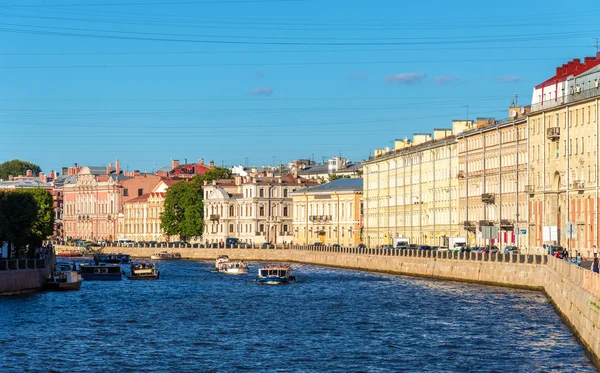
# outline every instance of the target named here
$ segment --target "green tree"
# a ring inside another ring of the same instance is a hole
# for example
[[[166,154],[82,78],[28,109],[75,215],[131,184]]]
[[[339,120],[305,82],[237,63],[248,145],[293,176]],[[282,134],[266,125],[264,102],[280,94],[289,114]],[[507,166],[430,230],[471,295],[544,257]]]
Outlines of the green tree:
[[[192,183],[198,187],[202,187],[205,181],[210,182],[214,180],[227,179],[232,179],[232,172],[230,169],[216,166],[212,168],[203,174],[200,174],[193,177]]]
[[[36,222],[38,210],[37,204],[33,196],[29,193],[25,191],[0,191],[0,242],[7,242],[10,250],[15,249],[18,255],[30,242],[32,235],[32,228]]]
[[[14,176],[25,175],[26,171],[31,170],[35,176],[40,172],[41,172],[41,168],[37,165],[26,161],[22,161],[18,159],[14,159],[0,164],[0,179],[7,180],[9,176]]]
[[[54,202],[51,193],[41,188],[24,190],[31,195],[35,201],[37,206],[37,217],[31,228],[30,242],[29,243],[31,252],[30,255],[34,255],[35,248],[40,247],[43,241],[53,234],[54,228]]]
[[[179,182],[168,188],[164,204],[164,210],[161,216],[161,226],[164,232],[168,235],[179,235],[184,242],[186,238],[201,236],[203,228],[203,205],[202,192],[194,183],[186,182]]]
[[[333,182],[332,181],[344,178],[350,178],[350,176],[348,175],[341,175],[333,174],[329,176],[329,182]]]

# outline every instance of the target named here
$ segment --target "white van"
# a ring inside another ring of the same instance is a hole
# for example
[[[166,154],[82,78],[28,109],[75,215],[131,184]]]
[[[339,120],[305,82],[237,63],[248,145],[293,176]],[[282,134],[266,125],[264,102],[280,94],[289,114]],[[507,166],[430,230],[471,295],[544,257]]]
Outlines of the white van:
[[[133,241],[129,239],[119,239],[117,243],[123,246],[133,246]]]

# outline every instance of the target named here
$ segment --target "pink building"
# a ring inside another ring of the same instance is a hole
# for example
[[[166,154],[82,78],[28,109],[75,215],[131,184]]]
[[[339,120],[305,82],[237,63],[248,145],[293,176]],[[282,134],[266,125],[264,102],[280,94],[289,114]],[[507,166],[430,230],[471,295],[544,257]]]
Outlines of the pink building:
[[[76,175],[76,182],[63,185],[62,189],[63,197],[63,238],[112,241],[117,239],[118,224],[117,220],[122,211],[123,203],[151,191],[162,180],[159,176],[147,174],[137,174],[133,176],[125,176],[120,168],[119,162],[117,159],[114,169],[110,163],[108,167],[96,167],[92,166],[80,167],[76,166],[68,170],[69,175]]]

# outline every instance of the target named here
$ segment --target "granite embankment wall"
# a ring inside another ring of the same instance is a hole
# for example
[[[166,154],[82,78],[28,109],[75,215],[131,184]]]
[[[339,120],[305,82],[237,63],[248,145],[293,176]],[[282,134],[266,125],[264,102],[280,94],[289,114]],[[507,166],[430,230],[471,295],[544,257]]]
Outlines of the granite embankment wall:
[[[543,255],[493,255],[469,253],[443,253],[402,250],[366,249],[302,246],[291,249],[233,249],[171,248],[166,250],[180,252],[184,258],[203,260],[213,260],[219,255],[228,255],[233,259],[251,261],[280,262],[296,262],[361,270],[384,272],[413,276],[532,289],[544,291],[557,310],[594,359],[596,366],[600,368],[600,275],[555,258]],[[119,247],[117,248],[105,248],[104,252],[121,252],[137,257],[147,258],[154,252],[161,249],[145,247]]]
[[[0,260],[0,295],[9,295],[33,292],[42,290],[51,267],[50,261],[53,259],[49,258],[47,259],[22,259]]]

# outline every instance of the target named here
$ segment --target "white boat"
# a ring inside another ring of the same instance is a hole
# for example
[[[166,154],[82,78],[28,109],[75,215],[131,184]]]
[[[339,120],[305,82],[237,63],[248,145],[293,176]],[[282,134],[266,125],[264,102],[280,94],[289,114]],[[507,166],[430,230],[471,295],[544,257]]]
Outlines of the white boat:
[[[229,257],[226,255],[221,255],[217,257],[215,263],[215,270],[218,272],[222,272],[225,264],[229,262]]]
[[[64,263],[58,262],[60,263],[56,263],[54,271],[50,274],[47,280],[46,284],[46,288],[50,290],[79,290],[81,286],[83,280],[76,268],[76,264]]]
[[[221,272],[228,274],[247,274],[248,272],[248,267],[246,263],[242,261],[228,261],[230,262],[226,262],[222,265],[222,269]]]
[[[160,273],[155,264],[147,262],[136,262],[130,264],[130,273],[127,277],[131,280],[158,280]]]
[[[181,255],[180,253],[172,252],[170,253],[166,251],[159,251],[161,252],[156,252],[152,254],[150,258],[153,260],[174,260],[181,259]]]

